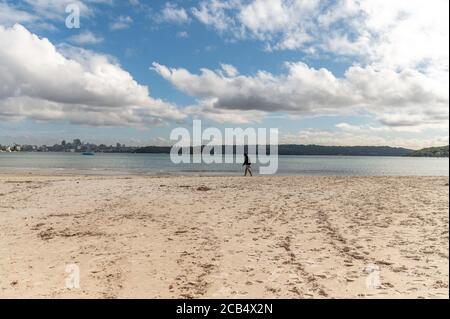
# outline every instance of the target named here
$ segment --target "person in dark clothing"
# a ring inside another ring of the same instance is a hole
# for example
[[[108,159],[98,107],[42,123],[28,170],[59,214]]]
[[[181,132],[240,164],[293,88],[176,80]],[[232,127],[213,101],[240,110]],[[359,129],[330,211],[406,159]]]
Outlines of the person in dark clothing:
[[[244,153],[245,160],[244,161],[243,166],[245,166],[245,175],[243,176],[247,176],[247,173],[249,173],[251,177],[252,175],[251,167],[251,163],[250,161],[247,153]]]

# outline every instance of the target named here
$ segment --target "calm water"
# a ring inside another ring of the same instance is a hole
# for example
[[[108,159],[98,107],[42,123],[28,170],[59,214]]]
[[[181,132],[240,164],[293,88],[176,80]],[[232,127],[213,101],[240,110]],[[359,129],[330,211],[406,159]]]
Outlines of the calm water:
[[[176,165],[171,162],[169,155],[165,154],[97,154],[93,156],[84,156],[80,154],[62,153],[0,153],[0,171],[43,170],[60,170],[64,172],[78,172],[98,174],[137,173],[160,174],[171,173],[175,174],[226,175],[237,175],[242,173],[242,168],[240,164],[184,164]],[[334,175],[367,176],[449,176],[449,159],[431,158],[383,157],[350,157],[328,156],[279,156],[279,167],[277,175]],[[253,171],[257,173],[259,165],[253,165]]]

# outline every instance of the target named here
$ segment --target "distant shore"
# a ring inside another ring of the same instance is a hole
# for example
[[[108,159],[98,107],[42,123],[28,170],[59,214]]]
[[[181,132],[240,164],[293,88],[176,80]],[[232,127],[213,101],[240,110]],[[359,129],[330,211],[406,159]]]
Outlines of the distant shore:
[[[326,156],[408,156],[414,154],[419,157],[420,151],[399,147],[379,146],[334,146],[312,145],[280,144],[277,148],[277,155]],[[98,145],[87,143],[83,143],[79,140],[76,140],[72,143],[56,144],[52,146],[17,145],[8,147],[2,151],[12,151],[16,150],[20,151],[37,152],[57,152],[80,153],[86,152],[109,153],[127,153],[150,154],[170,154],[171,150],[171,146],[160,146],[132,147],[119,144],[115,146]],[[233,154],[242,154],[244,150],[249,151],[249,147],[256,150],[256,146],[231,146],[219,145],[215,148],[221,149],[221,153],[225,154],[231,150]],[[270,147],[268,146],[259,146],[258,152],[263,152],[270,153]],[[195,149],[192,147],[188,147],[188,151],[192,154]],[[0,151],[3,149],[0,145]],[[199,152],[200,148],[195,150]],[[448,147],[447,149],[447,158],[448,156]]]
[[[15,173],[0,173],[0,297],[111,298],[225,298],[366,298],[370,297],[407,298],[448,298],[449,270],[448,241],[449,179],[445,177],[261,177],[252,178],[232,177],[103,176]],[[80,288],[66,288],[67,265],[80,267]]]

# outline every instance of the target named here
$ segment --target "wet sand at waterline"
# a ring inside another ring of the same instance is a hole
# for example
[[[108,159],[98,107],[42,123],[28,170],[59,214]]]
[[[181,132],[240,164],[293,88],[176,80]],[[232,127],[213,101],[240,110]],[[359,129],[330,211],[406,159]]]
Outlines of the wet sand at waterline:
[[[241,298],[402,298],[448,298],[449,264],[449,199],[448,177],[218,177],[96,176],[17,173],[12,174],[2,173],[0,177],[0,297],[65,298],[218,298],[222,297]],[[79,289],[66,289],[66,265],[76,264],[80,272]]]

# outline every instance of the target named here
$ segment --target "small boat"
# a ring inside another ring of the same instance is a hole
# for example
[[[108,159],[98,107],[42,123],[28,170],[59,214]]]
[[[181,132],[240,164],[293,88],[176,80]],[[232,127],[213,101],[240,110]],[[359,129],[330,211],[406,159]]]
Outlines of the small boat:
[[[83,152],[82,155],[87,156],[93,156],[96,154],[93,152]]]

